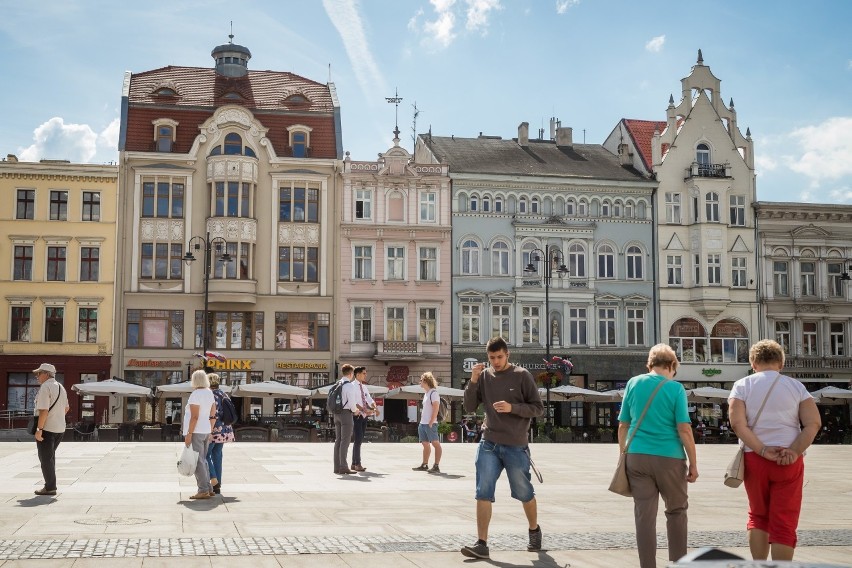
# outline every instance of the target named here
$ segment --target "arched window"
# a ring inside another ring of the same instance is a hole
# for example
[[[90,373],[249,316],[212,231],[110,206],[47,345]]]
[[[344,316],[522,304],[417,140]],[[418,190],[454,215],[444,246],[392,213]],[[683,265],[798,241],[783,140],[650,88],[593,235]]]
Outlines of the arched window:
[[[504,210],[504,205],[503,198],[498,196],[499,197],[495,197],[494,204],[494,212],[497,213],[502,213]]]
[[[719,206],[719,195],[715,192],[708,192],[705,196],[706,212],[707,222],[719,222],[720,213]]]
[[[717,323],[712,329],[710,343],[711,361],[715,363],[748,363],[749,345],[748,333],[744,325],[732,319],[724,319]]]
[[[535,197],[533,197],[531,201],[531,211],[529,211],[533,214],[538,214],[540,211],[540,203],[539,198]]]
[[[613,205],[613,211],[612,213],[613,217],[621,217],[622,213],[622,204],[620,201],[616,201]]]
[[[469,204],[469,211],[474,212],[480,211],[479,210],[479,199],[477,195],[473,193],[470,197]]]
[[[699,143],[696,148],[696,161],[699,165],[699,167],[704,166],[709,166],[711,162],[710,161],[710,149],[708,145],[704,143]]]
[[[507,276],[510,272],[510,250],[508,245],[505,242],[499,241],[493,244],[491,248],[492,268],[492,275]]]
[[[601,208],[601,217],[609,217],[611,214],[611,206],[609,201],[605,199],[602,203]]]
[[[490,196],[486,195],[485,194],[482,198],[482,211],[485,212],[490,212],[491,210],[491,200]]]
[[[634,207],[633,202],[627,202],[625,205],[624,216],[629,219],[634,217]]]
[[[589,213],[588,202],[584,199],[579,201],[577,215],[581,217],[586,217]]]
[[[174,130],[172,126],[168,125],[159,125],[157,128],[157,138],[156,140],[157,152],[171,152],[172,150],[174,135]]]
[[[598,278],[614,278],[615,276],[614,272],[615,254],[613,248],[609,245],[603,244],[598,249]]]
[[[533,251],[536,247],[534,243],[528,242],[523,245],[522,250],[522,266],[525,273],[531,265],[537,271],[531,275],[536,275],[540,269],[534,260],[538,257],[538,253],[533,253]]]
[[[585,261],[585,248],[580,243],[575,243],[569,246],[568,259],[569,276],[573,278],[586,278]]]
[[[471,239],[468,239],[463,242],[461,250],[461,272],[465,275],[478,275],[480,272],[480,251],[479,244],[475,241]]]
[[[643,279],[643,255],[641,249],[637,246],[630,246],[627,250],[627,279]]]
[[[242,139],[240,135],[234,132],[226,134],[224,144],[224,155],[242,155]]]
[[[683,318],[674,322],[669,331],[670,345],[677,355],[679,360],[684,363],[702,363],[707,361],[707,342],[706,331],[703,325],[695,319],[689,318]]]
[[[307,143],[307,137],[306,133],[302,132],[294,132],[292,136],[292,153],[293,157],[298,158],[302,158],[306,157]]]
[[[565,215],[570,216],[575,215],[576,209],[576,201],[572,198],[566,202],[565,209]]]
[[[529,207],[529,202],[527,197],[520,197],[518,204],[518,213],[523,214],[528,213]]]

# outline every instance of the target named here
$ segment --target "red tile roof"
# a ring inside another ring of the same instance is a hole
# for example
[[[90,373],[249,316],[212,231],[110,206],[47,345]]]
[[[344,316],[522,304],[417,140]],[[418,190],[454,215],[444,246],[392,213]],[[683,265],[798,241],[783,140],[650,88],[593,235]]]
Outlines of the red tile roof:
[[[652,147],[651,143],[655,131],[662,133],[668,124],[664,121],[652,121],[632,119],[621,119],[625,126],[633,141],[633,145],[638,151],[645,167],[648,172],[653,172],[652,151]]]

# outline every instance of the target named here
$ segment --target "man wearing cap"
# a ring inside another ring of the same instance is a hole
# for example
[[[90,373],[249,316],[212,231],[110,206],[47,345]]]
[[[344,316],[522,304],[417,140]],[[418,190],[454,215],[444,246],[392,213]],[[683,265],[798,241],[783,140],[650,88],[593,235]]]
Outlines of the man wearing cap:
[[[66,428],[65,415],[70,409],[65,389],[55,380],[56,370],[55,365],[44,363],[32,372],[36,375],[40,386],[35,399],[34,414],[37,418],[35,436],[38,454],[45,483],[43,488],[35,491],[35,495],[56,495],[57,491],[55,464],[55,457],[56,449],[62,440]]]

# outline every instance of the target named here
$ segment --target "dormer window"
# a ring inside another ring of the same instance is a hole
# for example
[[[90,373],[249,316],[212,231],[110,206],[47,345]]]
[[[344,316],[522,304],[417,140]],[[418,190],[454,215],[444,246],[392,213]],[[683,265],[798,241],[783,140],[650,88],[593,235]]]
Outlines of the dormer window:
[[[176,139],[176,128],[179,122],[169,119],[158,119],[153,121],[154,129],[154,151],[158,152],[169,153],[174,151],[174,143]]]
[[[288,127],[289,139],[289,145],[291,149],[291,156],[295,158],[305,158],[309,157],[310,137],[311,128],[303,125],[293,125]],[[291,98],[301,95],[293,95]]]
[[[154,92],[155,96],[166,97],[176,97],[177,93],[174,89],[167,87],[162,87]]]
[[[286,105],[296,106],[297,105],[304,105],[310,102],[304,95],[300,94],[293,94],[285,98],[283,102]]]
[[[229,92],[222,96],[223,99],[234,100],[242,100],[243,96],[238,93],[234,92]]]

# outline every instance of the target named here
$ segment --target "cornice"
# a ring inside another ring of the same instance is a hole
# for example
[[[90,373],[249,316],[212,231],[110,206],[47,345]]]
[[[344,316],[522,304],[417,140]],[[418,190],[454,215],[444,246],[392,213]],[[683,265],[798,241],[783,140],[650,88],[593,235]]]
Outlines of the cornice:
[[[43,172],[38,173],[22,172],[0,172],[0,179],[13,179],[39,181],[37,180],[52,181],[77,182],[90,183],[118,183],[117,168],[115,172],[105,173],[103,175],[85,174],[55,174]]]
[[[651,191],[657,187],[657,182],[619,182],[608,180],[597,180],[581,179],[575,180],[562,178],[553,180],[523,181],[515,178],[509,179],[504,179],[497,177],[490,179],[479,176],[473,177],[460,177],[451,173],[450,176],[454,183],[455,190],[471,187],[477,187],[487,188],[495,191],[506,189],[517,189],[531,191],[535,190],[552,192],[557,191],[562,193],[577,192],[601,194],[608,193],[623,193],[650,196]]]

